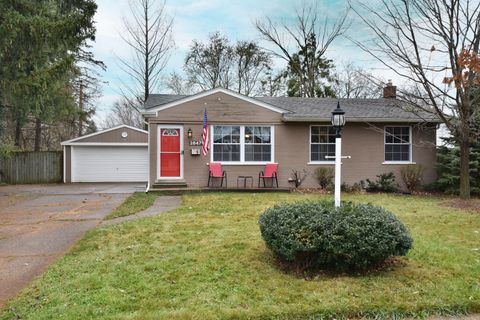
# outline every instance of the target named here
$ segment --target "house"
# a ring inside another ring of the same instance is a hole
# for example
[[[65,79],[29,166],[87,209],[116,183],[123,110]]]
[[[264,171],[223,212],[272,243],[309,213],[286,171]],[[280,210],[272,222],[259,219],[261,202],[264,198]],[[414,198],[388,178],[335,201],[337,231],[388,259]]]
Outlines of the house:
[[[331,112],[339,102],[346,115],[347,123],[342,132],[343,141],[342,153],[352,157],[342,161],[342,181],[351,184],[387,172],[393,172],[398,176],[403,165],[416,163],[425,166],[424,182],[432,182],[435,178],[436,144],[436,132],[438,120],[430,114],[408,110],[395,97],[395,87],[390,84],[384,89],[384,97],[379,99],[342,99],[320,98],[270,97],[251,98],[226,89],[219,88],[188,96],[152,94],[146,102],[144,115],[149,127],[148,156],[148,189],[160,188],[168,186],[206,187],[208,178],[208,162],[220,162],[227,173],[229,187],[235,187],[237,176],[251,176],[255,179],[266,163],[274,162],[279,163],[278,180],[280,187],[293,187],[289,179],[293,170],[305,171],[307,175],[301,187],[319,187],[313,173],[319,166],[333,166],[334,160],[326,157],[335,155],[334,131],[330,124]],[[210,136],[210,150],[206,156],[201,155],[202,123],[205,109],[207,113]]]
[[[220,162],[227,173],[229,187],[236,187],[237,176],[252,176],[256,185],[259,172],[270,162],[279,163],[278,180],[280,188],[292,187],[291,176],[292,170],[305,171],[306,178],[300,187],[312,188],[319,187],[314,172],[317,167],[334,165],[334,160],[327,157],[335,154],[335,133],[330,123],[331,113],[339,101],[348,121],[342,131],[342,153],[352,158],[342,160],[342,181],[349,184],[372,178],[381,173],[394,172],[400,182],[400,169],[406,164],[418,163],[425,167],[424,182],[431,182],[435,179],[436,145],[436,131],[439,121],[430,114],[408,110],[395,97],[395,87],[390,84],[384,89],[384,98],[370,99],[299,98],[291,97],[248,97],[225,89],[219,88],[188,96],[156,94],[151,94],[145,105],[144,117],[148,125],[148,132],[124,125],[63,142],[64,154],[64,182],[126,182],[139,181],[146,182],[148,190],[166,187],[179,187],[202,188],[207,186],[208,176],[208,162]],[[210,143],[207,157],[201,154],[204,111],[208,118]]]

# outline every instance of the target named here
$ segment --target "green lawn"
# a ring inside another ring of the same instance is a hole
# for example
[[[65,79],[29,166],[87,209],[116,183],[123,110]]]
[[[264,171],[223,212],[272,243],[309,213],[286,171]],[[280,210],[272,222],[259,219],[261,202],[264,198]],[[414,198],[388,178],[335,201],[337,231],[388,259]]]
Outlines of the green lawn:
[[[105,219],[112,219],[125,216],[131,215],[146,209],[152,205],[157,197],[160,195],[158,192],[152,192],[148,193],[142,192],[135,192],[130,196],[118,207],[109,214]]]
[[[229,193],[185,194],[182,208],[158,216],[98,229],[91,232],[68,254],[53,266],[1,312],[0,317],[8,319],[18,316],[23,319],[84,319],[88,318],[129,319],[320,319],[334,315],[338,318],[361,315],[380,319],[413,316],[423,317],[429,314],[451,314],[480,312],[480,215],[441,206],[447,199],[392,195],[367,195],[345,196],[346,200],[369,202],[384,206],[393,211],[410,229],[415,240],[413,250],[392,271],[363,275],[318,276],[310,281],[279,271],[260,236],[257,219],[264,209],[280,201],[322,198],[333,196],[271,193],[261,194]]]

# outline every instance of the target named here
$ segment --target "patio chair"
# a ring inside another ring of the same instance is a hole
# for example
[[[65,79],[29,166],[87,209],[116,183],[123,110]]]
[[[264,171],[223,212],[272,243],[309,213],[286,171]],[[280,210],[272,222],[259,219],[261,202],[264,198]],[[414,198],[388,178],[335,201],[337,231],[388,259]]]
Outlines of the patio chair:
[[[213,185],[213,178],[221,178],[221,182],[220,187],[223,187],[223,182],[225,179],[225,187],[227,187],[227,173],[224,171],[222,171],[222,167],[221,163],[215,163],[213,162],[208,164],[209,168],[209,173],[208,182],[207,186],[210,187],[210,185],[211,181]]]
[[[273,180],[275,180],[277,188],[278,188],[278,176],[277,178],[278,163],[267,163],[265,167],[265,170],[260,172],[259,174],[258,183],[258,187],[260,187],[260,180],[263,179],[263,186],[266,187],[265,180],[266,179],[272,179],[272,187],[273,185]]]

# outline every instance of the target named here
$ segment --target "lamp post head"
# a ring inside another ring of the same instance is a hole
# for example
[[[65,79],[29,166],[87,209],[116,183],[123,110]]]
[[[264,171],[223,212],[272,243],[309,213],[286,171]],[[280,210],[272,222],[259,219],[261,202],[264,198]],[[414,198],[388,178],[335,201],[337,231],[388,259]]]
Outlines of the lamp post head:
[[[333,126],[340,129],[344,126],[346,121],[345,118],[345,112],[340,107],[339,101],[337,104],[337,108],[335,108],[332,112],[332,116],[331,121]]]

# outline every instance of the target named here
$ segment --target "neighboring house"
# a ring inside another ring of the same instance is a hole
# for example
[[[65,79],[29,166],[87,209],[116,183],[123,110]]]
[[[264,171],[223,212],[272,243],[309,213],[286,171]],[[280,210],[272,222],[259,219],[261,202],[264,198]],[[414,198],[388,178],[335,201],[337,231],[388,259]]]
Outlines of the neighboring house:
[[[333,159],[324,158],[335,154],[334,131],[330,124],[331,113],[338,103],[346,113],[347,123],[342,132],[343,142],[342,153],[352,158],[343,160],[342,171],[342,181],[351,184],[390,171],[394,172],[400,182],[399,172],[403,165],[415,163],[425,166],[424,182],[432,182],[435,177],[437,119],[426,113],[414,113],[403,108],[401,102],[395,99],[395,87],[389,84],[384,91],[385,97],[380,99],[354,99],[267,97],[252,98],[227,90],[219,88],[188,96],[152,94],[146,102],[144,114],[149,128],[149,166],[148,189],[170,186],[185,186],[198,188],[207,186],[209,162],[221,162],[228,176],[228,187],[236,187],[236,176],[245,175],[253,176],[256,185],[256,178],[266,163],[273,162],[279,163],[279,174],[278,179],[280,187],[293,187],[289,179],[293,170],[305,170],[307,176],[301,187],[319,187],[313,173],[319,166],[333,166]],[[207,111],[210,136],[210,150],[207,156],[200,155],[204,109]],[[192,137],[188,138],[188,131],[192,132]]]

